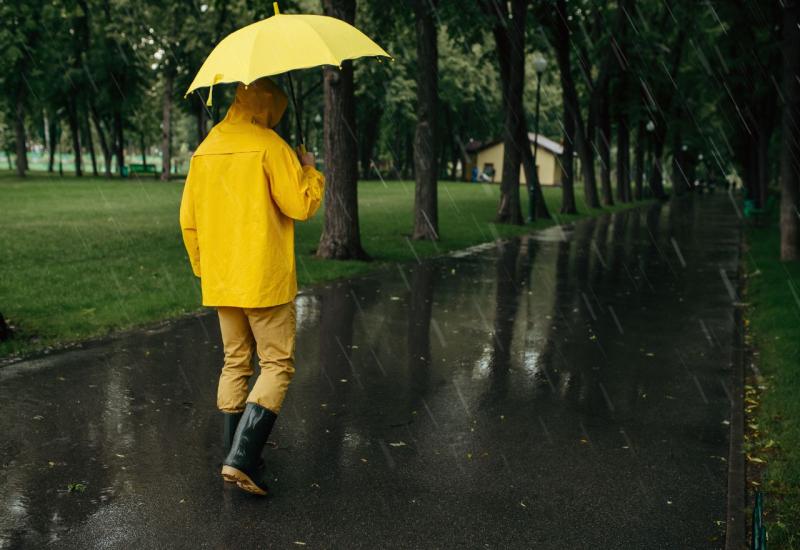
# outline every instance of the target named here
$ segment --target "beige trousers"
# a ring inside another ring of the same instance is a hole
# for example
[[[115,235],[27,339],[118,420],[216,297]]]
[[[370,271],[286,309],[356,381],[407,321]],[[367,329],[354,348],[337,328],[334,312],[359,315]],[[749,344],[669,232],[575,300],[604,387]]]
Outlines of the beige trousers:
[[[295,371],[294,364],[296,317],[295,305],[293,301],[281,305],[259,308],[217,307],[224,350],[224,362],[218,386],[217,407],[224,412],[242,412],[247,402],[255,403],[278,414]],[[248,393],[248,382],[254,372],[251,360],[254,349],[258,353],[260,373],[252,390]]]

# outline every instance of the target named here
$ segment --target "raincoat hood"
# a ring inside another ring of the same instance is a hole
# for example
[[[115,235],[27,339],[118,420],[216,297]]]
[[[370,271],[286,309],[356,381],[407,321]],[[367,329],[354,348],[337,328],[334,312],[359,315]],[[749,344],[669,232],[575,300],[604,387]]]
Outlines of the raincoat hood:
[[[284,113],[288,104],[288,96],[268,78],[260,78],[249,85],[239,84],[237,88],[235,98],[223,121],[230,124],[252,123],[263,127],[272,128],[277,125]]]

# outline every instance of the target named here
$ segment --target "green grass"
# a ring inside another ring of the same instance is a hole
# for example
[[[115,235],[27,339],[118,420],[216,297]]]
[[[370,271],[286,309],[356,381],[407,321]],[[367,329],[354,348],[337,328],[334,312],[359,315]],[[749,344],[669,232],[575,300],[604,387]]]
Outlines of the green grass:
[[[30,353],[46,348],[186,314],[200,309],[200,292],[185,255],[178,224],[178,211],[183,182],[162,183],[151,179],[110,180],[95,178],[32,176],[22,181],[8,173],[0,173],[0,204],[4,205],[0,226],[3,238],[0,248],[0,311],[14,327],[16,338],[0,345],[0,357]],[[301,285],[362,273],[388,263],[413,260],[503,237],[522,234],[554,223],[546,220],[524,227],[491,224],[499,197],[498,185],[441,182],[439,192],[441,242],[412,242],[407,238],[412,228],[413,182],[366,182],[359,183],[359,208],[363,245],[375,262],[325,261],[312,256],[322,229],[322,211],[311,221],[297,224],[298,279]],[[560,209],[561,189],[545,189],[545,197],[553,213]],[[578,202],[582,215],[558,217],[561,222],[601,212],[587,210],[579,193]]]
[[[764,376],[765,389],[761,394],[753,418],[758,436],[747,444],[751,453],[767,461],[763,476],[770,548],[800,548],[800,262],[785,263],[779,262],[779,232],[775,223],[767,227],[752,227],[747,230],[748,253],[745,260],[748,272],[747,287],[747,300],[750,305],[747,312],[748,338],[756,354],[754,361]]]

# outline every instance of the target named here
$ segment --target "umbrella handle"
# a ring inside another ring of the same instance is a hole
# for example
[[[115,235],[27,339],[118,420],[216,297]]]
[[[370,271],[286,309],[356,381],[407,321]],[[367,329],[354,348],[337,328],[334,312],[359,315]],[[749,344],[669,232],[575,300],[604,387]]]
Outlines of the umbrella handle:
[[[292,80],[291,71],[287,71],[287,74],[290,92],[291,97],[296,120],[298,136],[299,141],[302,148],[303,152],[305,152],[304,138],[302,132],[301,116],[299,111],[297,108],[297,104]]]

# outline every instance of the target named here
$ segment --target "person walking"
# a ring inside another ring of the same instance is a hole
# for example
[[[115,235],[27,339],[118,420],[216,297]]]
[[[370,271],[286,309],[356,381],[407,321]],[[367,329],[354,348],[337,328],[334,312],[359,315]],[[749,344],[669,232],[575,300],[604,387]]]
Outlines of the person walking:
[[[192,270],[201,281],[202,305],[217,308],[225,357],[218,385],[217,407],[223,414],[224,458],[221,477],[250,493],[266,496],[268,489],[262,467],[261,454],[276,420],[294,374],[296,315],[294,300],[297,292],[293,223],[311,218],[318,209],[324,192],[325,176],[315,169],[315,157],[301,146],[295,151],[272,129],[280,120],[289,102],[285,93],[266,77],[247,85],[238,84],[234,101],[223,120],[213,128],[192,156],[180,207],[180,227]],[[248,383],[254,372],[251,361],[255,349],[261,370],[249,394]]]

